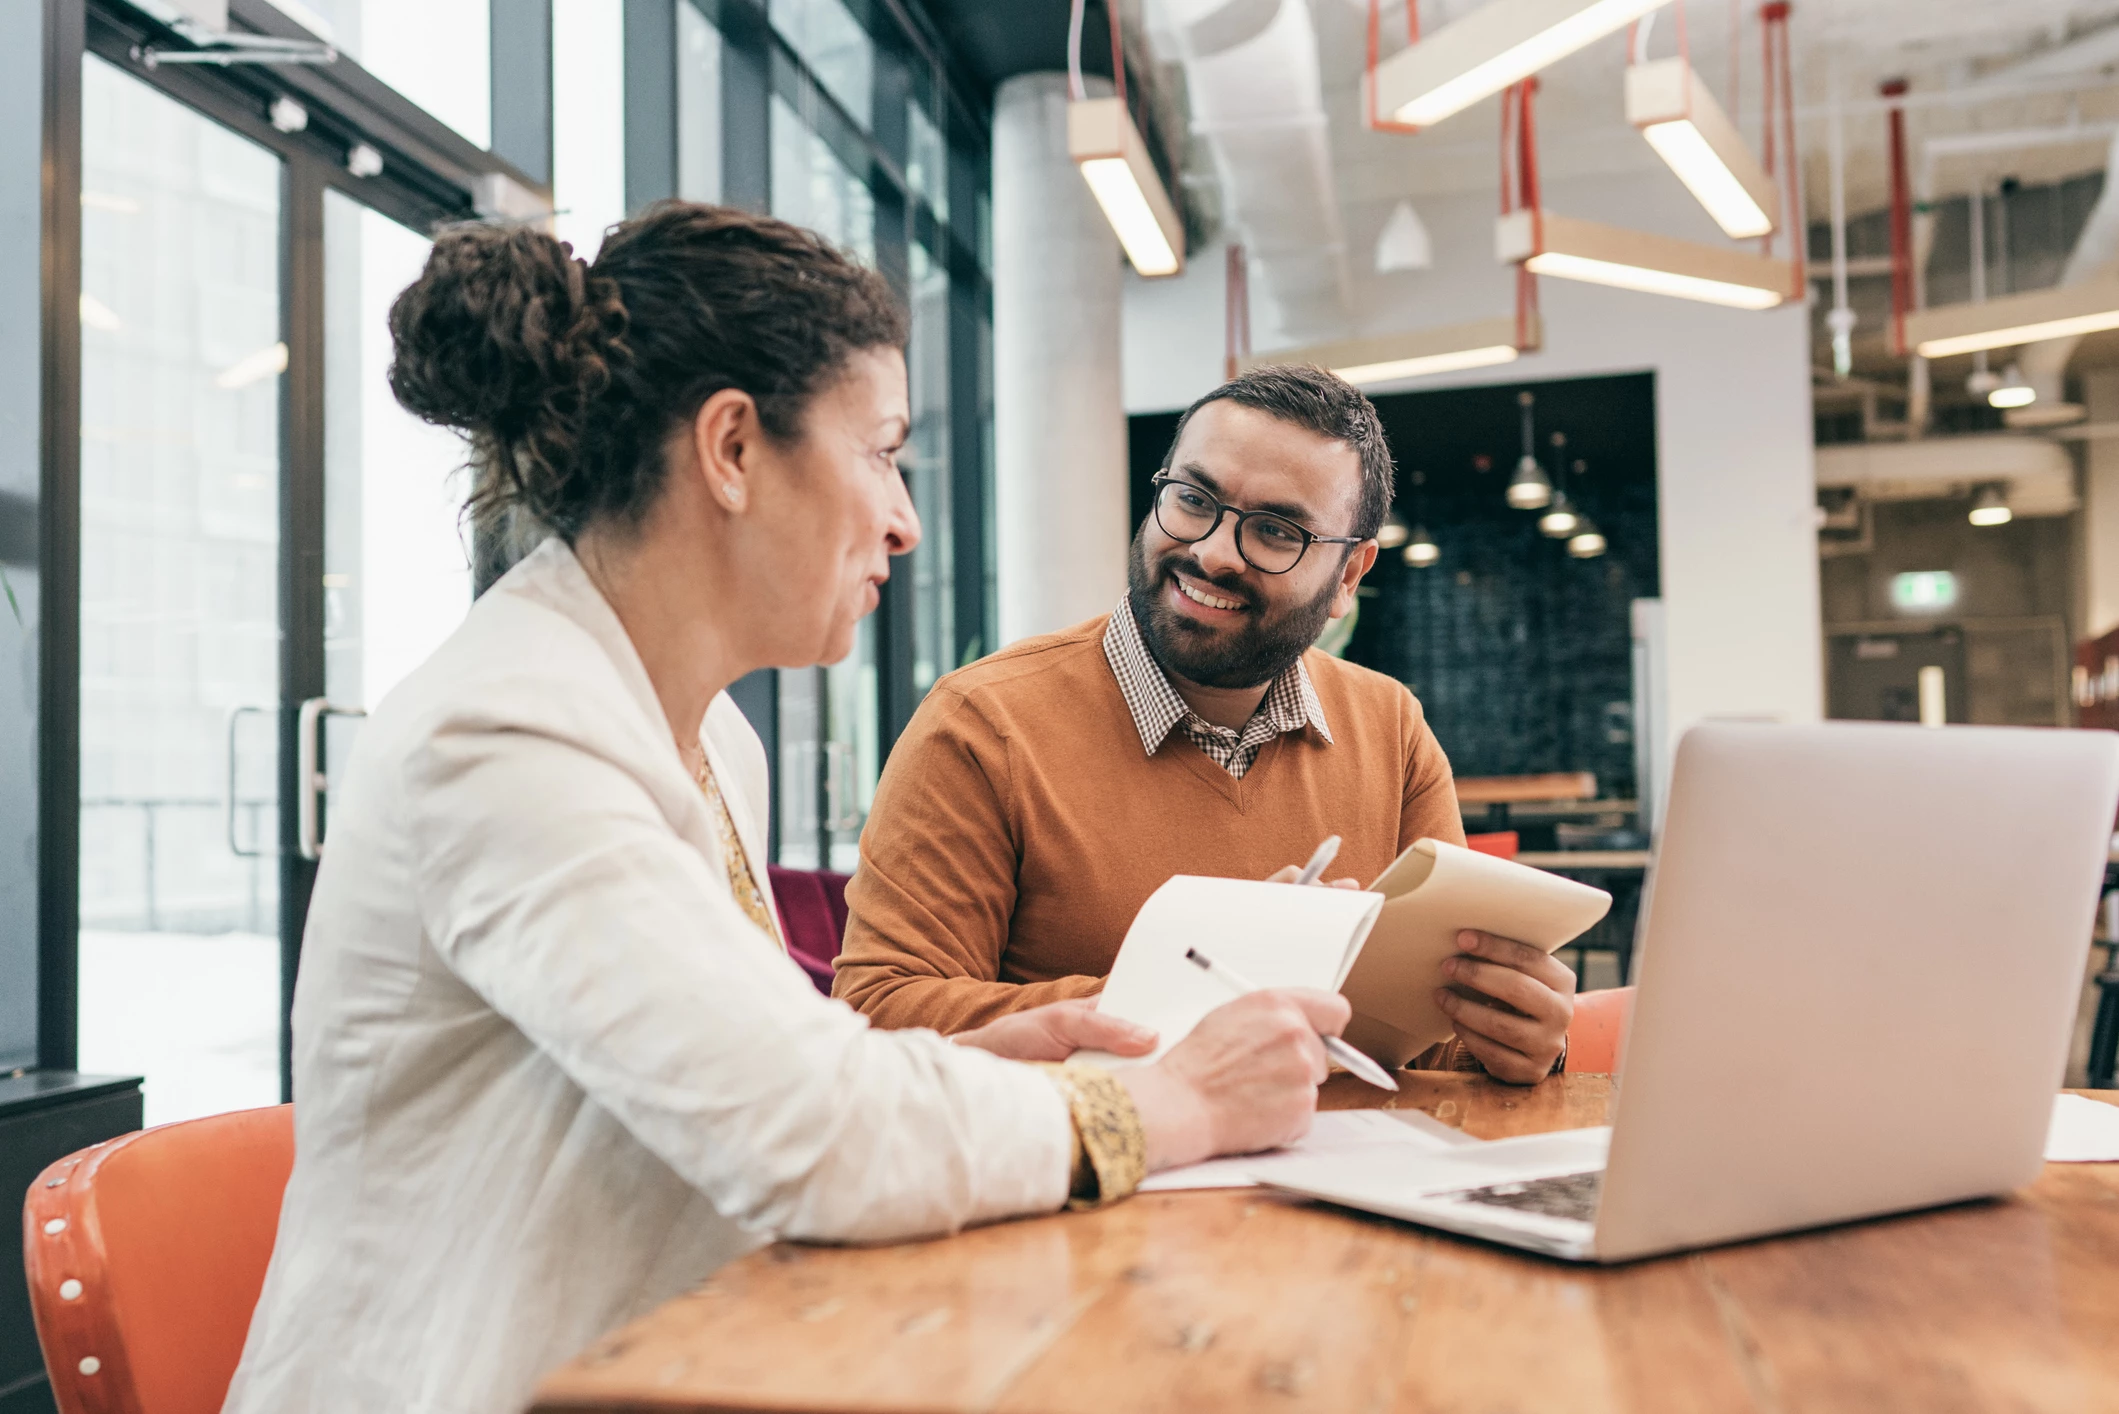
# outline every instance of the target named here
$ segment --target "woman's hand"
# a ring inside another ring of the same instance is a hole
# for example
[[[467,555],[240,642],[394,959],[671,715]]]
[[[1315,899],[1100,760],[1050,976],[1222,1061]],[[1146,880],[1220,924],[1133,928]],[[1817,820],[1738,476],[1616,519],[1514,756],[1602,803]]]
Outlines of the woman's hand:
[[[1098,1011],[1094,999],[1069,999],[1009,1014],[983,1026],[951,1037],[957,1044],[981,1048],[1009,1059],[1024,1061],[1063,1061],[1079,1049],[1096,1049],[1122,1056],[1142,1056],[1153,1050],[1157,1042],[1155,1031]]]
[[[1457,1036],[1493,1077],[1514,1084],[1534,1084],[1547,1077],[1562,1051],[1573,1014],[1576,976],[1567,966],[1535,947],[1467,929],[1458,935],[1459,954],[1446,960],[1441,969],[1453,985],[1436,990],[1436,1002],[1455,1025]],[[1478,994],[1475,998],[1460,994],[1459,987]]]
[[[1155,1065],[1116,1072],[1132,1096],[1146,1132],[1147,1166],[1150,1172],[1224,1154],[1248,1153],[1284,1145],[1307,1134],[1315,1108],[1317,1087],[1329,1072],[1320,1034],[1338,1035],[1351,1013],[1343,996],[1309,989],[1280,989],[1245,995],[1215,1010]]]

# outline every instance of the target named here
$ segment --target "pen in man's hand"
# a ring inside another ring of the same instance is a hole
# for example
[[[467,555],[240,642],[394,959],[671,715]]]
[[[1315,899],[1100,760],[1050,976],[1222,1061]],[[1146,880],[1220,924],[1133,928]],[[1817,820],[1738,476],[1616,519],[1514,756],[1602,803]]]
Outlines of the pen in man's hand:
[[[1319,1035],[1329,1057],[1363,1081],[1383,1089],[1397,1091],[1400,1087],[1379,1064],[1337,1036]],[[1250,994],[1264,989],[1212,960],[1197,950],[1188,948],[1185,957],[1189,962],[1212,975],[1240,994]],[[1335,836],[1328,843],[1337,844]]]
[[[1341,837],[1335,834],[1325,838],[1317,848],[1294,882],[1302,887],[1315,884],[1335,857],[1341,845]]]

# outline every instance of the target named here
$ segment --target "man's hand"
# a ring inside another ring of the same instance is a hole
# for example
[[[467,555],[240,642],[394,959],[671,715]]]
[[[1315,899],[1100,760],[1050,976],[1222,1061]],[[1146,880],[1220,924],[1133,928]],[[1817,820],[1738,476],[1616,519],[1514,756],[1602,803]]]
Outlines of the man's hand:
[[[1070,999],[1016,1012],[951,1038],[958,1044],[976,1047],[1018,1061],[1064,1061],[1078,1049],[1097,1049],[1123,1056],[1145,1055],[1154,1049],[1157,1039],[1154,1031],[1097,1011],[1094,999]]]
[[[1265,882],[1291,884],[1296,882],[1300,875],[1300,866],[1288,865],[1268,876]],[[1362,887],[1358,880],[1350,877],[1345,877],[1326,881],[1319,881],[1319,886],[1346,889],[1358,889]]]
[[[1515,1084],[1532,1084],[1546,1077],[1561,1053],[1574,1008],[1575,976],[1565,965],[1530,945],[1468,930],[1458,934],[1459,954],[1443,962],[1444,975],[1456,986],[1482,994],[1482,1000],[1467,999],[1450,986],[1437,990],[1436,1001],[1454,1023],[1458,1037],[1493,1077]]]

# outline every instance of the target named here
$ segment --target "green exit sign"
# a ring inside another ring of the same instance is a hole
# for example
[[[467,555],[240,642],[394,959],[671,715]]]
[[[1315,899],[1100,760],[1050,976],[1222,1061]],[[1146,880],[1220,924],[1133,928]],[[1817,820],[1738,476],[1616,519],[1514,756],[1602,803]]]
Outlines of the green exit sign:
[[[1955,605],[1958,599],[1957,577],[1951,571],[1920,571],[1895,574],[1892,580],[1892,600],[1897,609],[1914,612],[1932,612],[1947,609]]]

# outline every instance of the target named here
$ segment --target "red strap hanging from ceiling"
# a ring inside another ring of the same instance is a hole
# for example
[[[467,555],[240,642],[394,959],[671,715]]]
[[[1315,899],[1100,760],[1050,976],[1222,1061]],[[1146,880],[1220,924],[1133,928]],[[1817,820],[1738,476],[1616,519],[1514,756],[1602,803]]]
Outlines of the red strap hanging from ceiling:
[[[1769,0],[1759,7],[1762,48],[1762,162],[1768,176],[1775,178],[1779,193],[1778,229],[1761,238],[1761,252],[1770,256],[1781,233],[1786,235],[1792,274],[1791,299],[1799,301],[1806,297],[1807,226],[1799,195],[1799,154],[1795,140],[1791,58],[1787,23],[1792,7],[1788,0]]]
[[[1913,304],[1913,271],[1910,194],[1907,169],[1904,106],[1894,103],[1889,109],[1889,146],[1891,197],[1890,210],[1891,307],[1890,336],[1893,353],[1902,357],[1906,352],[1905,319]],[[1899,79],[1884,82],[1879,91],[1887,99],[1901,98],[1907,91],[1906,81]]]
[[[1503,217],[1519,210],[1528,212],[1532,227],[1532,250],[1543,250],[1542,205],[1537,162],[1535,118],[1535,97],[1540,81],[1533,75],[1504,90],[1501,103],[1500,206]],[[1515,345],[1520,350],[1527,351],[1538,347],[1541,340],[1537,279],[1525,262],[1516,265]]]
[[[1232,243],[1226,249],[1225,380],[1233,380],[1241,370],[1243,361],[1251,354],[1250,308],[1248,292],[1247,261],[1243,246]]]
[[[1368,0],[1366,35],[1366,61],[1364,81],[1364,101],[1367,126],[1373,130],[1412,133],[1420,130],[1417,126],[1386,120],[1377,112],[1376,74],[1380,58],[1381,0]],[[1418,0],[1405,0],[1409,46],[1420,41]]]

